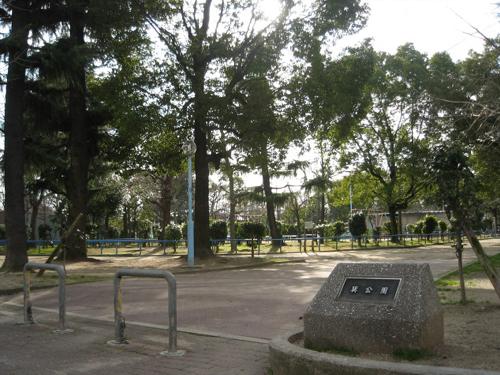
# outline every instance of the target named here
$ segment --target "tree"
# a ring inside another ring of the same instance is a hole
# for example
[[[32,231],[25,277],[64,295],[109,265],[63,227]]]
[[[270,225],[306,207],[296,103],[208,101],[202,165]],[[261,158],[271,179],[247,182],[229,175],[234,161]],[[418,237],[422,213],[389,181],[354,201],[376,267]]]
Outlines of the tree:
[[[434,178],[439,189],[438,197],[445,205],[449,217],[456,221],[457,243],[457,257],[461,268],[461,251],[460,240],[462,233],[466,236],[486,274],[489,278],[496,292],[500,296],[500,284],[497,271],[484,251],[472,229],[481,209],[481,197],[487,197],[489,193],[485,194],[478,178],[472,169],[471,159],[478,158],[483,165],[477,169],[482,169],[481,174],[488,173],[495,179],[495,172],[498,166],[495,156],[490,158],[485,155],[498,155],[500,150],[498,113],[497,109],[499,90],[498,82],[499,62],[499,50],[487,46],[483,53],[473,53],[463,62],[454,63],[447,54],[437,54],[431,60],[431,76],[433,84],[429,89],[432,101],[431,119],[434,131],[429,134],[433,139],[434,145],[433,166]],[[488,190],[494,194],[488,198],[495,198],[494,190]]]
[[[399,48],[395,55],[380,53],[376,55],[376,66],[370,83],[367,87],[371,97],[369,111],[366,117],[352,133],[349,144],[343,151],[343,164],[350,162],[355,164],[359,170],[368,173],[376,179],[380,187],[380,198],[387,208],[391,224],[391,234],[399,233],[397,217],[401,210],[406,209],[425,185],[422,175],[426,168],[427,143],[423,137],[425,126],[427,98],[424,91],[427,80],[427,60],[425,56],[414,49],[412,45],[406,45]],[[392,240],[399,243],[399,237],[393,236]]]
[[[8,66],[5,103],[5,120],[3,125],[5,141],[3,162],[5,186],[5,225],[7,240],[7,250],[3,268],[9,271],[21,271],[27,260],[27,238],[24,217],[25,213],[24,200],[24,145],[25,125],[23,121],[27,54],[28,44],[28,37],[30,29],[30,6],[27,0],[17,0],[12,1],[2,1],[2,21],[11,20],[11,30],[7,40],[2,40],[1,52],[8,55]]]
[[[315,40],[331,32],[348,30],[356,22],[359,14],[365,10],[358,1],[342,1],[333,3],[325,0],[317,0],[305,7],[307,14],[294,14],[290,8],[295,4],[290,1],[284,1],[282,11],[275,20],[265,25],[256,1],[216,1],[208,0],[199,6],[197,1],[180,2],[172,7],[172,12],[162,17],[149,17],[150,24],[158,33],[168,50],[166,65],[169,77],[177,77],[169,86],[174,93],[169,105],[179,113],[179,118],[186,118],[184,125],[193,131],[197,149],[195,160],[196,185],[195,210],[195,248],[199,257],[210,256],[208,228],[209,224],[208,190],[209,162],[219,163],[223,157],[214,146],[215,134],[220,130],[234,132],[234,122],[217,121],[220,115],[233,106],[239,95],[241,85],[253,72],[263,74],[267,69],[261,68],[279,60],[281,52],[288,44],[290,30],[300,31],[300,41],[305,47],[311,39],[304,36],[312,35]]]
[[[363,213],[357,213],[353,215],[352,216],[349,221],[349,230],[354,239],[357,239],[359,247],[363,246],[361,244],[362,235],[366,233],[367,231],[366,221],[365,217]]]
[[[461,146],[459,144],[446,147],[442,147],[437,151],[432,164],[432,169],[435,181],[439,188],[439,193],[442,200],[445,204],[445,210],[456,219],[458,228],[465,234],[486,274],[490,280],[497,294],[500,299],[500,281],[498,273],[491,261],[485,253],[482,247],[472,229],[473,219],[479,206],[476,194],[477,185],[467,159]],[[461,249],[457,248],[457,255],[460,269],[462,268],[461,261]]]

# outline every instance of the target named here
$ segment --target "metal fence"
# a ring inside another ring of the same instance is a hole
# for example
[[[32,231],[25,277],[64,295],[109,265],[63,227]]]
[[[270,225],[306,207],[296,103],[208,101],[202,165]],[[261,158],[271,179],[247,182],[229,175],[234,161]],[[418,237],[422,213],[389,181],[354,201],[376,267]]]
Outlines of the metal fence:
[[[379,236],[367,235],[356,237],[347,234],[336,237],[321,237],[316,235],[298,236],[289,236],[285,235],[281,238],[275,239],[267,237],[259,239],[255,238],[236,238],[214,239],[210,240],[210,245],[215,253],[231,253],[231,243],[236,244],[237,253],[242,254],[246,253],[259,255],[263,252],[277,252],[295,253],[313,251],[331,251],[353,249],[367,249],[383,247],[398,247],[419,246],[438,243],[450,243],[453,239],[454,233],[444,232],[445,233],[421,234],[406,234],[388,235],[384,234]],[[118,256],[167,255],[187,254],[187,241],[183,239],[175,240],[142,239],[136,238],[119,238],[117,239],[90,239],[86,241],[91,256]],[[61,241],[28,241],[30,255],[47,255],[52,247],[58,245]],[[499,233],[483,232],[475,233],[481,238],[496,237]],[[5,245],[7,240],[0,240],[0,247]]]

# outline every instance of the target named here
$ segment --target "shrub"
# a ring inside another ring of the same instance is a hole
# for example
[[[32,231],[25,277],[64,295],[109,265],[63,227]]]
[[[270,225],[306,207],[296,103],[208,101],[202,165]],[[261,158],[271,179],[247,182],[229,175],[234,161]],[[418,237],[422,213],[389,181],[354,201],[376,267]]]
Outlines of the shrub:
[[[38,227],[38,238],[41,240],[47,241],[51,239],[51,233],[52,227],[51,229],[50,225],[42,223]]]
[[[435,231],[438,227],[438,221],[436,217],[431,215],[426,215],[423,220],[424,224],[423,227],[423,233],[429,235]]]
[[[266,230],[266,226],[261,223],[251,222],[240,222],[237,228],[238,237],[243,238],[250,238],[261,239],[265,236]]]
[[[448,227],[447,223],[445,221],[441,220],[439,220],[438,223],[439,229],[441,233],[443,233],[447,231]]]
[[[298,235],[298,231],[299,233],[297,226],[293,224],[282,224],[282,234],[287,235]]]
[[[367,229],[365,217],[363,213],[353,214],[349,221],[349,230],[353,237],[357,239],[358,241],[358,245],[361,246],[361,236],[366,233]]]
[[[209,230],[210,239],[215,240],[225,240],[226,238],[228,233],[228,229],[227,224],[225,221],[216,221],[211,223]]]
[[[176,241],[181,239],[182,237],[182,232],[180,228],[176,225],[169,225],[165,227],[165,239],[168,240],[174,240]]]
[[[6,239],[6,233],[5,226],[4,224],[0,224],[0,239],[2,240]]]
[[[384,233],[389,235],[393,234],[392,231],[391,222],[386,222],[382,224],[382,229]]]
[[[345,223],[341,221],[335,221],[333,224],[333,234],[335,237],[339,237],[345,232],[346,228]]]
[[[406,231],[410,234],[415,234],[416,226],[415,224],[407,224],[406,227]]]
[[[373,227],[373,237],[374,241],[378,242],[380,239],[382,232],[382,227],[378,226],[377,225],[374,229]]]
[[[424,221],[420,220],[415,223],[415,229],[414,233],[417,234],[423,234]]]

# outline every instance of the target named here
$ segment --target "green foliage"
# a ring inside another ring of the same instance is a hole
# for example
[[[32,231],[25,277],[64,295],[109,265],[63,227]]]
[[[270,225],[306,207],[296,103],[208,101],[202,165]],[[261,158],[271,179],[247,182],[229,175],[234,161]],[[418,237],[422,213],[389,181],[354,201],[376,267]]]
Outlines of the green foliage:
[[[333,224],[333,236],[338,237],[340,237],[345,232],[346,228],[346,226],[344,222],[342,221],[335,221]]]
[[[365,215],[362,213],[358,213],[353,215],[349,221],[349,230],[352,235],[356,238],[360,237],[361,236],[367,232],[367,228],[366,224]]]
[[[176,241],[181,239],[182,237],[182,232],[180,228],[176,225],[169,225],[165,227],[165,239],[168,240],[174,240]]]
[[[416,232],[416,225],[414,224],[407,224],[406,227],[406,231],[410,234],[415,234]]]
[[[438,221],[436,217],[431,215],[426,215],[423,220],[424,223],[423,228],[423,233],[426,234],[430,234],[434,232],[438,227]]]
[[[255,222],[239,222],[237,228],[238,238],[243,239],[249,239],[253,238],[258,239],[262,239],[265,235],[266,231],[266,227],[264,224]]]
[[[228,230],[227,223],[224,221],[215,221],[210,224],[210,239],[215,240],[224,240],[226,239],[228,234]]]
[[[446,222],[442,220],[439,220],[438,223],[439,231],[442,233],[446,232],[448,230],[448,226]]]
[[[382,229],[385,234],[389,234],[389,235],[393,234],[392,231],[392,229],[391,222],[384,222],[382,226]]]
[[[373,229],[373,238],[376,242],[377,241],[380,239],[382,232],[382,227],[378,226],[374,228]]]
[[[293,224],[281,224],[281,233],[284,235],[298,235],[299,233],[297,226]]]
[[[5,224],[0,224],[0,240],[2,240],[6,239],[6,235]]]
[[[420,220],[415,223],[415,228],[414,233],[417,234],[423,234],[424,226],[425,224],[423,220]]]
[[[38,227],[38,238],[41,240],[50,240],[51,238],[51,231],[52,229],[50,225],[42,223]]]

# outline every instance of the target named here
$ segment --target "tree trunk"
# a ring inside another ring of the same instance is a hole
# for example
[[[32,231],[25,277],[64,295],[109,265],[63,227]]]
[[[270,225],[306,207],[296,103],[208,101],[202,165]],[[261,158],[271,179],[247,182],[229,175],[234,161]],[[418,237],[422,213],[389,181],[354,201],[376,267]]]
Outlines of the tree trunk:
[[[208,151],[207,128],[206,124],[207,118],[207,106],[205,94],[205,86],[206,62],[199,61],[200,57],[194,59],[196,60],[194,77],[192,81],[194,96],[194,140],[196,145],[195,162],[195,172],[196,176],[195,183],[194,222],[194,238],[195,256],[199,258],[207,258],[215,255],[210,247],[209,226],[209,164]],[[201,52],[202,47],[201,44],[199,47]]]
[[[210,247],[209,230],[209,164],[207,150],[207,140],[205,132],[199,127],[195,127],[195,141],[197,146],[195,164],[195,171],[196,175],[195,184],[194,221],[194,234],[195,256],[199,258],[207,258],[214,255]]]
[[[261,166],[263,181],[264,192],[266,201],[266,207],[268,223],[272,240],[272,249],[275,250],[280,246],[281,239],[281,235],[279,232],[275,216],[274,202],[273,195],[270,183],[270,176],[268,168],[267,159],[267,154],[264,157],[264,162]],[[264,153],[266,152],[264,149]]]
[[[21,271],[28,260],[27,255],[27,241],[25,219],[24,186],[24,135],[25,131],[23,121],[25,85],[25,67],[23,63],[26,56],[28,33],[28,26],[29,16],[27,11],[29,3],[25,0],[13,0],[11,4],[12,14],[11,36],[13,40],[9,47],[8,54],[8,66],[5,105],[4,138],[4,167],[5,189],[5,221],[7,244],[6,256],[2,268],[11,271]]]
[[[130,237],[129,233],[130,227],[130,208],[126,205],[125,205],[123,210],[122,225],[122,237],[126,238]]]
[[[165,228],[170,224],[171,218],[171,213],[172,191],[172,176],[166,175],[160,179],[161,186],[160,193],[160,209],[161,213],[160,217],[161,233],[161,240],[165,240]]]
[[[43,200],[44,195],[43,191],[41,191],[39,196],[37,196],[31,197],[30,202],[31,206],[30,229],[31,233],[30,238],[32,240],[38,240],[37,220],[40,206]]]
[[[230,246],[232,254],[237,252],[237,243],[235,240],[237,236],[236,233],[236,199],[234,185],[234,168],[230,165],[229,158],[226,158],[227,170],[227,174],[229,182],[229,232],[231,240]]]
[[[461,301],[459,301],[463,304],[467,303],[466,302],[466,295],[464,278],[463,267],[463,250],[462,235],[460,230],[458,230],[456,234],[457,237],[455,246],[456,250],[456,254],[458,263],[459,277],[460,281]]]
[[[398,227],[397,212],[396,208],[393,207],[389,207],[389,215],[391,227],[391,242],[398,243],[399,243],[399,239],[396,235],[398,231]]]
[[[469,226],[464,225],[463,228],[466,236],[478,260],[493,286],[498,297],[500,298],[500,279],[498,273],[493,264],[489,258],[486,254],[475,234]]]
[[[67,243],[66,258],[73,260],[87,259],[87,251],[85,238],[87,219],[86,209],[88,197],[88,175],[90,162],[88,128],[86,118],[86,87],[85,64],[84,59],[80,58],[79,63],[74,68],[69,87],[69,113],[71,125],[70,140],[70,165],[68,186],[69,210],[69,222],[73,222],[81,212],[83,216],[79,222],[76,229],[69,237]],[[70,17],[70,37],[74,53],[85,44],[84,37],[84,11],[80,8],[72,13]]]

